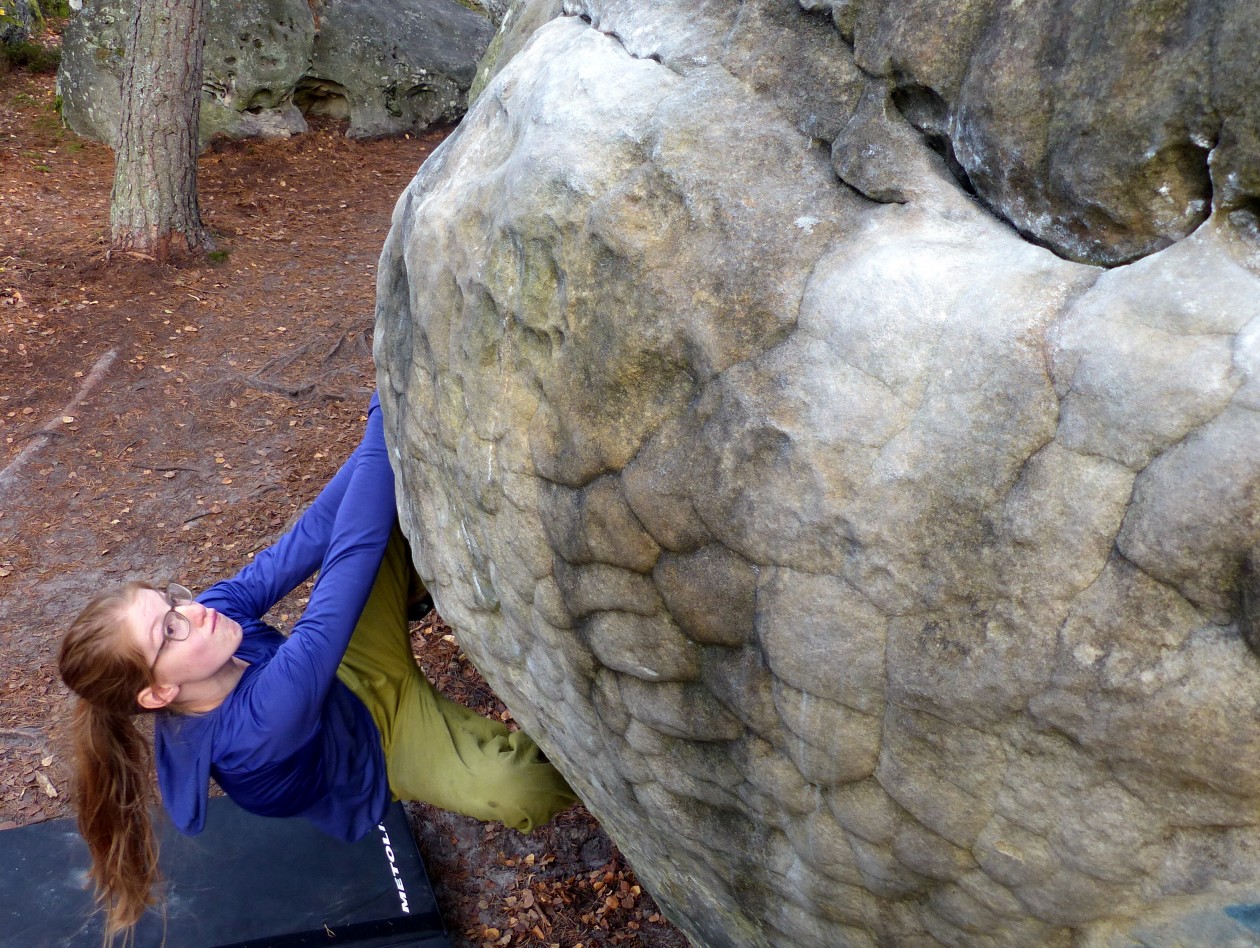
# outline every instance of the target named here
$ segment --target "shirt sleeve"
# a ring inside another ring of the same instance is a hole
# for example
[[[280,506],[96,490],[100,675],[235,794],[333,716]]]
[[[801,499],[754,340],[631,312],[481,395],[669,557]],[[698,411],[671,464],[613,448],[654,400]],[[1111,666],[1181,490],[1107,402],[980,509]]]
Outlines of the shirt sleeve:
[[[255,555],[252,561],[231,578],[216,583],[197,597],[201,603],[215,607],[239,620],[245,617],[259,619],[277,602],[309,577],[319,568],[328,550],[336,517],[369,438],[374,414],[379,425],[380,416],[379,397],[374,393],[368,409],[368,428],[361,443],[291,528],[272,545]]]
[[[320,574],[306,610],[287,640],[258,674],[248,691],[246,713],[261,725],[254,764],[283,758],[299,748],[316,733],[322,707],[344,652],[375,581],[396,517],[393,476],[383,436],[379,407],[369,415],[366,435],[356,454],[358,459],[334,516],[325,553],[320,564]]]

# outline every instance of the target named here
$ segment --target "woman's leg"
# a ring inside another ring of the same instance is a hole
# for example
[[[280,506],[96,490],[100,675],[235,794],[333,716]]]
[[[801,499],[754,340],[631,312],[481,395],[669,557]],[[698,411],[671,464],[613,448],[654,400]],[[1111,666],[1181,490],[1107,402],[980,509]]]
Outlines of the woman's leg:
[[[484,820],[495,820],[527,833],[578,799],[559,773],[542,756],[534,741],[522,732],[511,732],[500,722],[483,717],[437,693],[414,662],[407,632],[406,608],[412,571],[407,546],[396,527],[369,599],[338,671],[339,678],[365,703],[381,731],[391,788],[396,798],[419,800]]]
[[[407,726],[396,728],[393,746],[387,751],[391,789],[401,798],[420,800],[483,820],[494,820],[525,833],[546,822],[578,799],[563,778],[545,758],[533,740],[523,732],[510,732],[502,723],[484,717],[436,692],[420,674],[421,686],[407,690],[398,718]]]
[[[409,687],[411,670],[416,668],[410,645],[406,615],[406,605],[413,572],[406,542],[399,527],[395,525],[373,586],[338,669],[338,676],[367,706],[382,733],[384,744],[388,748],[396,710],[404,690]]]

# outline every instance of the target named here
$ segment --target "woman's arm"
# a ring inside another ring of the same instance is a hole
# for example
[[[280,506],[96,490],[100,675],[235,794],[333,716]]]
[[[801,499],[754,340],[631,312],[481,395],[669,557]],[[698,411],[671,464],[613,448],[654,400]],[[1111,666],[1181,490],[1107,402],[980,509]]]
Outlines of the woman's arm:
[[[246,695],[250,717],[263,724],[260,745],[252,749],[255,764],[281,759],[302,746],[316,731],[324,701],[336,675],[336,670],[372,588],[396,518],[393,472],[388,460],[379,410],[369,416],[368,431],[358,452],[358,460],[336,512],[318,580],[308,606],[289,638],[251,681]]]
[[[328,550],[337,514],[365,447],[380,434],[380,416],[379,397],[374,393],[368,407],[368,424],[360,444],[293,526],[272,545],[255,555],[252,561],[233,577],[215,584],[197,597],[199,601],[239,618],[246,616],[259,619],[278,601],[312,575],[321,564]]]

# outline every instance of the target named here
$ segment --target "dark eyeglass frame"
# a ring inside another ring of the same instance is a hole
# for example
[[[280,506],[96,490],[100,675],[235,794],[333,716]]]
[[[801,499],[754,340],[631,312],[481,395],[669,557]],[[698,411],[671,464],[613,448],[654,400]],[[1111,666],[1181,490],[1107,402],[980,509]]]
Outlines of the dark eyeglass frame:
[[[189,605],[195,600],[192,592],[181,584],[170,582],[162,593],[171,608],[163,616],[163,638],[154,659],[154,666],[168,642],[186,640],[190,634],[191,625],[187,617],[177,611],[176,607]]]

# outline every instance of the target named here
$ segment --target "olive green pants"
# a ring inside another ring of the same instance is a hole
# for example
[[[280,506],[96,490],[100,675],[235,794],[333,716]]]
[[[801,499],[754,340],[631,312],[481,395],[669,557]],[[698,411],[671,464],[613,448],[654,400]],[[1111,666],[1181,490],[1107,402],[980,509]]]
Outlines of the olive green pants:
[[[497,821],[525,833],[546,822],[577,799],[562,776],[543,756],[534,741],[522,732],[510,732],[501,722],[486,718],[440,695],[422,674],[411,653],[406,612],[408,592],[413,573],[405,540],[396,526],[367,603],[338,670],[338,678],[365,703],[381,732],[390,788],[395,798],[421,801],[480,819]]]

